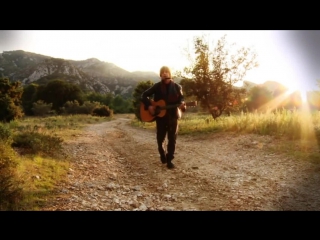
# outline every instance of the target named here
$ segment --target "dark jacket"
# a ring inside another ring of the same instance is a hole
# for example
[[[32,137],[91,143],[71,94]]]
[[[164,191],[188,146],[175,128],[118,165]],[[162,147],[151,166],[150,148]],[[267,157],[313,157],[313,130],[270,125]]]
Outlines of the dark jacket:
[[[145,110],[147,110],[151,103],[150,102],[151,99],[155,101],[156,102],[160,100],[164,100],[166,104],[166,106],[173,105],[180,105],[184,100],[184,98],[181,85],[178,84],[172,81],[170,84],[165,84],[160,81],[156,83],[151,87],[144,92],[143,92],[141,96],[141,100],[145,106]],[[166,110],[166,115],[168,114],[172,116],[176,116],[177,118],[177,108],[170,108]]]

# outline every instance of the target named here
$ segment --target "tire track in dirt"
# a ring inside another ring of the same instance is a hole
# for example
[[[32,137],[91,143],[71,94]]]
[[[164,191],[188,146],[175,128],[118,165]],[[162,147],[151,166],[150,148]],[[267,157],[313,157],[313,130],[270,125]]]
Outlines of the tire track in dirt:
[[[319,195],[319,191],[314,192],[315,184],[311,182],[304,183],[294,175],[299,173],[304,174],[314,167],[307,163],[303,164],[284,155],[267,152],[267,146],[274,144],[273,139],[267,136],[245,135],[236,135],[231,133],[213,134],[194,136],[178,136],[175,161],[177,168],[173,170],[169,170],[160,163],[155,140],[155,130],[148,130],[138,129],[130,126],[128,120],[122,120],[122,123],[116,126],[117,131],[122,132],[122,137],[118,143],[111,141],[112,148],[124,156],[136,166],[132,171],[142,171],[150,191],[157,191],[159,186],[168,185],[173,186],[168,193],[179,195],[188,194],[182,205],[201,210],[311,210],[315,208],[319,209],[320,205],[316,199]],[[307,188],[313,189],[313,196],[306,196]],[[181,208],[180,203],[174,203],[174,207]],[[305,204],[311,199],[314,204]],[[315,179],[319,178],[316,173]],[[308,176],[303,178],[310,179]]]
[[[272,211],[291,210],[320,210],[320,204],[320,167],[313,164],[292,159],[283,154],[276,154],[269,151],[269,147],[278,144],[273,138],[266,136],[248,135],[239,135],[231,133],[217,133],[194,135],[178,135],[175,159],[176,169],[168,170],[161,162],[157,151],[155,129],[149,130],[130,126],[131,116],[116,115],[114,120],[88,126],[81,135],[76,137],[66,144],[67,148],[73,159],[68,182],[61,186],[61,193],[56,201],[47,210],[134,210],[200,210],[247,211],[268,210]]]

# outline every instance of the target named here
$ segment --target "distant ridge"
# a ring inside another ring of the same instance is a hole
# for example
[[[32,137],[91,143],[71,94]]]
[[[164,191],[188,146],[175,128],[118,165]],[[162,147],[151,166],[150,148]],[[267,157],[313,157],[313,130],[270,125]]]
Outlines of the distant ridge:
[[[112,63],[104,62],[96,58],[91,58],[84,60],[71,60],[61,59],[21,50],[14,51],[3,51],[0,55],[0,76],[8,76],[13,81],[20,81],[24,84],[37,83],[46,83],[49,79],[60,78],[80,85],[83,90],[94,91],[100,93],[117,93],[128,96],[133,93],[134,87],[141,81],[149,80],[157,83],[160,79],[158,73],[147,71],[138,71],[130,72]],[[286,89],[283,85],[275,81],[267,81],[263,84],[259,84],[246,80],[241,87],[248,90],[253,87],[258,85],[266,87],[272,92],[279,88]],[[176,77],[174,80],[179,83],[181,79]]]
[[[108,93],[119,94],[127,96],[132,96],[134,87],[141,81],[149,80],[153,82],[159,81],[159,77],[156,73],[148,72],[134,72],[132,73],[115,65],[116,64],[101,61],[96,58],[90,58],[86,60],[82,60],[78,61],[74,60],[69,60],[47,56],[21,50],[14,51],[4,51],[0,55],[0,76],[7,77],[12,81],[20,81],[24,85],[33,83],[44,84],[53,79],[60,79],[77,84],[85,91],[93,91],[99,93]]]

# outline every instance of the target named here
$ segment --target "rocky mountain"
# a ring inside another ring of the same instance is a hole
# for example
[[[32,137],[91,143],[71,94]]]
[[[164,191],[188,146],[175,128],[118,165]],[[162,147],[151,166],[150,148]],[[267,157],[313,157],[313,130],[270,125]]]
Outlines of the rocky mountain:
[[[14,51],[4,51],[0,56],[0,76],[7,77],[12,81],[20,81],[24,85],[34,83],[41,84],[45,84],[49,81],[55,79],[61,79],[78,85],[85,91],[93,91],[99,93],[118,93],[122,95],[131,96],[134,89],[138,82],[150,80],[154,82],[160,81],[157,73],[151,72],[129,72],[111,63],[101,61],[95,58],[79,61],[62,59],[19,50]],[[248,81],[244,81],[242,86],[248,90],[254,86],[259,85],[266,87],[272,92],[280,88],[284,88],[282,84],[272,81],[268,81],[263,84],[258,84]],[[180,78],[175,80],[179,82]]]
[[[4,51],[0,56],[0,73],[2,77],[8,77],[12,81],[20,81],[24,85],[34,83],[41,84],[45,84],[49,81],[55,79],[61,79],[78,85],[85,91],[92,91],[100,93],[119,93],[123,95],[131,95],[138,82],[143,81],[150,80],[154,82],[159,81],[159,77],[156,73],[150,72],[129,72],[111,63],[104,62],[94,58],[81,61],[69,60],[57,58],[53,58],[49,56],[42,55],[21,50],[15,51]]]

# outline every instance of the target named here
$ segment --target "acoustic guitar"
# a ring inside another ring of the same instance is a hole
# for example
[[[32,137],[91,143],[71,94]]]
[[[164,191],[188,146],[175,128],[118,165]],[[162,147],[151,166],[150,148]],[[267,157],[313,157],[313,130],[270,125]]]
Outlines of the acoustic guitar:
[[[151,122],[155,120],[155,117],[162,117],[166,114],[166,110],[170,108],[176,108],[180,106],[180,104],[166,105],[165,101],[163,100],[156,101],[150,100],[151,105],[155,107],[155,114],[153,115],[150,114],[149,110],[145,110],[145,106],[143,102],[140,102],[140,115],[141,121],[146,122]],[[194,101],[190,102],[185,102],[186,106],[193,107],[197,106],[197,101]],[[182,111],[179,107],[178,109],[178,118],[181,118],[182,114]]]

